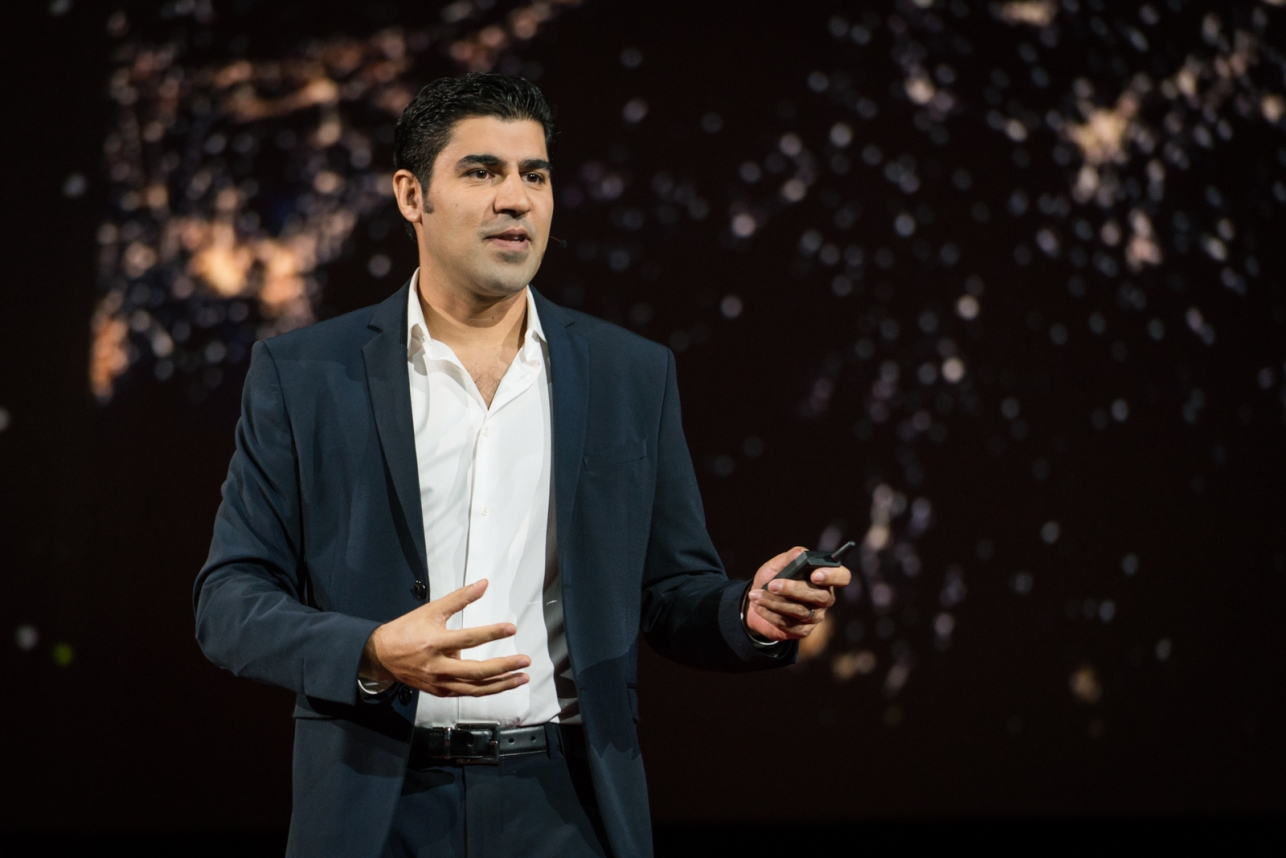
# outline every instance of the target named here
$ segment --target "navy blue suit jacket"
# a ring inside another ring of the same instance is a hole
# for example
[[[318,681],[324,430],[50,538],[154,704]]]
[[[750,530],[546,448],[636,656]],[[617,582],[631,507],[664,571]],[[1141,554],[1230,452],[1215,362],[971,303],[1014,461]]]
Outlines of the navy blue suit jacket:
[[[357,678],[363,647],[375,627],[419,607],[415,584],[428,582],[406,358],[408,285],[398,292],[380,304],[259,343],[253,349],[236,441],[209,556],[194,585],[197,640],[209,659],[224,669],[297,692],[290,855],[365,858],[380,853],[406,771],[416,698],[405,686],[370,700],[358,694]],[[729,582],[705,529],[702,504],[681,424],[673,355],[669,350],[601,320],[557,306],[535,294],[551,361],[554,496],[566,629],[596,793],[612,849],[619,856],[651,855],[651,826],[637,733],[636,660],[639,631],[660,654],[693,667],[735,671],[777,666],[794,660],[793,644],[772,656],[752,646],[739,618],[746,582]]]

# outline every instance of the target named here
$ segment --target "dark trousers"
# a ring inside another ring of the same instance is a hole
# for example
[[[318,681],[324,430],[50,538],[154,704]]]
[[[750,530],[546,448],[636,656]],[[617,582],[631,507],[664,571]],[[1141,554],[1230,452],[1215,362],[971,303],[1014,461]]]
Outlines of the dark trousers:
[[[519,856],[526,858],[606,858],[610,853],[589,774],[582,727],[546,725],[549,751],[505,758],[497,765],[448,765],[408,769],[384,853],[385,858],[483,858]]]

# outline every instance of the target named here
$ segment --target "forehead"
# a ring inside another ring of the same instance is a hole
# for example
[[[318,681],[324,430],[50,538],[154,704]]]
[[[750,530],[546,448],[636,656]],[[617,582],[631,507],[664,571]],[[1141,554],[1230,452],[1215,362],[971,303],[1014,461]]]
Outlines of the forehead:
[[[442,152],[441,163],[452,164],[460,157],[472,154],[484,154],[493,155],[506,161],[547,160],[548,156],[543,126],[535,120],[505,120],[491,116],[463,118],[453,126],[451,138]]]

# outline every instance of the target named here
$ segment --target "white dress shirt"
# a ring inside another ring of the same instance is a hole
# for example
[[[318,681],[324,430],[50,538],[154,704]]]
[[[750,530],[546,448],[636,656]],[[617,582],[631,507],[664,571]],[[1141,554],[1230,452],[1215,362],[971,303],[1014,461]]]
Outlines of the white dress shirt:
[[[461,652],[461,657],[480,660],[522,653],[531,657],[528,684],[485,697],[440,697],[420,692],[416,712],[416,726],[447,726],[470,722],[498,722],[504,728],[554,722],[579,723],[579,711],[564,632],[551,486],[552,442],[550,371],[547,345],[531,291],[526,289],[527,315],[523,342],[488,406],[467,370],[449,347],[431,338],[419,298],[417,269],[408,296],[408,375],[428,570],[429,599],[436,599],[485,577],[489,582],[485,595],[448,620],[448,630],[507,622],[516,625],[516,635]]]

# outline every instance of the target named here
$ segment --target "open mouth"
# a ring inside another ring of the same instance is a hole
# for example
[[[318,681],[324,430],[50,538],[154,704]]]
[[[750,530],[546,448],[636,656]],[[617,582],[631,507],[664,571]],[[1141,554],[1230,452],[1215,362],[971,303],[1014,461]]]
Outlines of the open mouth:
[[[529,245],[530,240],[528,233],[524,230],[516,229],[506,231],[495,235],[489,236],[486,240],[495,244],[500,247],[511,250],[517,250],[526,249]]]

